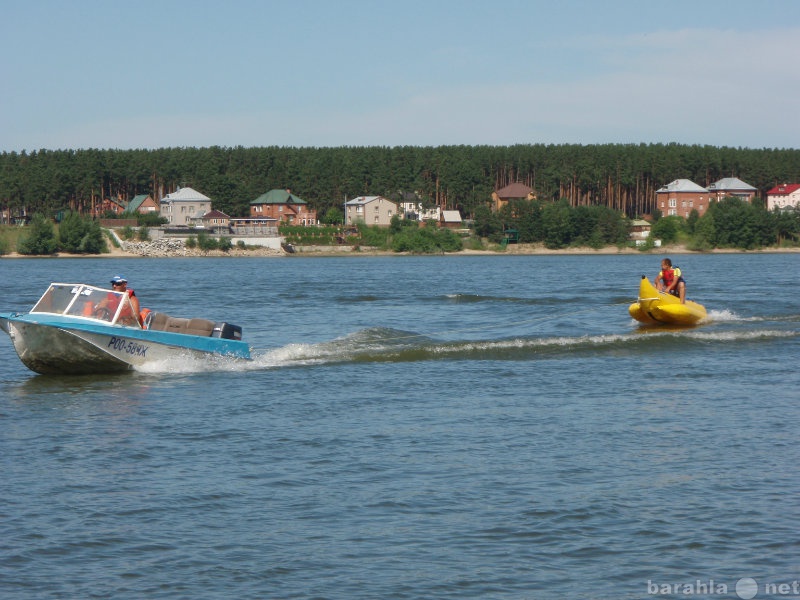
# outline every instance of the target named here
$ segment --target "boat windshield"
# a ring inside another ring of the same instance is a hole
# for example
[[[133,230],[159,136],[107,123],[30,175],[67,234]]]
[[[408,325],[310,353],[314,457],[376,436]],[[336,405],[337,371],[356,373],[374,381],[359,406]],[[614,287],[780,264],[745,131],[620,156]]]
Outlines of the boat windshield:
[[[114,291],[81,284],[71,284],[53,283],[32,309],[31,313],[46,313],[85,317],[104,321],[110,323],[116,323],[137,325],[139,320],[134,317],[134,312],[127,293]]]

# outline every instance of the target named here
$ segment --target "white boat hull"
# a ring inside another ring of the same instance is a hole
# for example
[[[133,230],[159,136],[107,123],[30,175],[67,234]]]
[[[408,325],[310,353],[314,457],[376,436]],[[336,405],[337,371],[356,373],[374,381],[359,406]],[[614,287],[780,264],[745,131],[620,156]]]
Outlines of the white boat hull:
[[[128,299],[124,292],[116,292],[82,284],[67,284],[53,283],[29,313],[0,313],[0,328],[7,332],[21,361],[33,371],[44,374],[77,374],[110,373],[130,370],[152,363],[161,363],[178,359],[221,356],[250,360],[250,347],[241,340],[241,328],[225,323],[216,323],[203,319],[175,319],[159,313],[160,321],[143,329],[136,319],[133,324],[122,324],[124,303],[119,304],[115,312],[98,310],[98,302],[113,294],[119,294],[121,302]]]
[[[30,369],[40,374],[88,374],[122,372],[150,363],[166,361],[184,357],[200,358],[209,356],[209,352],[173,345],[152,342],[128,337],[123,329],[113,335],[96,333],[80,330],[73,330],[23,321],[10,321],[5,325],[20,360]]]

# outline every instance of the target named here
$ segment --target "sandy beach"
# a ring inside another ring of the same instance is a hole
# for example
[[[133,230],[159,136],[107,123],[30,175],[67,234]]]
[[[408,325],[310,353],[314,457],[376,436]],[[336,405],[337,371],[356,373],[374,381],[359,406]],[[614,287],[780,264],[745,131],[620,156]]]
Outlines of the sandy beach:
[[[109,244],[109,252],[101,254],[81,254],[57,253],[51,257],[76,258],[162,258],[187,257],[226,257],[237,258],[260,257],[308,257],[407,256],[412,254],[366,248],[343,250],[326,246],[304,247],[292,253],[261,247],[246,249],[235,247],[226,252],[219,250],[204,251],[196,248],[185,248],[180,251],[166,255],[150,255],[139,252],[131,252]],[[768,248],[756,250],[730,249],[717,249],[701,252],[693,251],[680,244],[668,245],[643,251],[636,248],[609,246],[598,249],[587,247],[574,247],[558,249],[550,249],[541,244],[511,244],[504,250],[479,250],[465,249],[458,252],[446,253],[447,256],[490,255],[588,255],[641,254],[663,255],[729,253],[757,254],[762,253],[800,253],[800,247],[792,248]],[[0,256],[0,259],[11,258],[42,258],[38,256],[28,256],[14,252]]]

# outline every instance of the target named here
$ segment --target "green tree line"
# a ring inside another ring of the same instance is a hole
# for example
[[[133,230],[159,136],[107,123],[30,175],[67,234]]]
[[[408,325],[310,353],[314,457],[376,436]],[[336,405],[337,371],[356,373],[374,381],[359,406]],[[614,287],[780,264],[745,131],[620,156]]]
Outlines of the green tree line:
[[[797,246],[800,241],[800,209],[781,211],[767,211],[762,201],[747,202],[737,198],[727,197],[718,202],[712,202],[702,217],[694,209],[687,220],[677,216],[662,217],[657,213],[645,251],[657,238],[665,244],[683,243],[691,250],[703,251],[717,248],[750,249]],[[526,201],[513,202],[496,213],[483,208],[479,211],[475,223],[475,233],[499,243],[510,228],[518,232],[519,242],[540,243],[555,249],[570,246],[585,246],[599,248],[610,245],[622,246],[629,243],[630,222],[622,213],[604,206],[582,206],[572,207],[564,198],[558,202]]]
[[[482,207],[489,207],[492,191],[518,181],[535,189],[540,200],[557,201],[564,198],[570,206],[605,206],[631,217],[655,212],[656,190],[677,178],[685,178],[706,186],[724,177],[735,176],[755,187],[761,196],[775,184],[800,181],[800,149],[757,149],[671,144],[544,145],[534,144],[507,146],[369,147],[208,147],[202,148],[45,150],[0,153],[0,207],[16,214],[23,211],[51,216],[68,209],[85,215],[102,198],[120,198],[127,201],[139,194],[151,194],[157,199],[181,186],[192,187],[213,199],[214,207],[234,217],[248,216],[249,202],[270,189],[289,188],[323,215],[332,209],[341,209],[344,201],[360,195],[380,195],[394,199],[412,191],[424,201],[459,210],[465,218],[473,218]]]
[[[105,236],[98,222],[81,216],[73,212],[68,212],[57,228],[52,220],[37,212],[33,217],[29,226],[22,230],[22,234],[16,237],[16,251],[24,255],[52,255],[59,251],[76,254],[99,254],[109,252]],[[0,228],[0,255],[5,254],[14,249]]]

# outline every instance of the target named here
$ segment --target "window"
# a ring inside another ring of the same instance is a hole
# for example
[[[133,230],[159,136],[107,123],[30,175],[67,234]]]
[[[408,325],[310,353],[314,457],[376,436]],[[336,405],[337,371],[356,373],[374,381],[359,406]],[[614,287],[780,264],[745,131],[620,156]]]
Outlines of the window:
[[[673,198],[670,198],[669,201],[669,207],[673,208],[677,207],[677,199]],[[674,212],[670,212],[670,214],[675,214]]]

